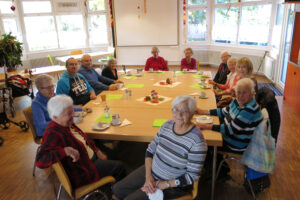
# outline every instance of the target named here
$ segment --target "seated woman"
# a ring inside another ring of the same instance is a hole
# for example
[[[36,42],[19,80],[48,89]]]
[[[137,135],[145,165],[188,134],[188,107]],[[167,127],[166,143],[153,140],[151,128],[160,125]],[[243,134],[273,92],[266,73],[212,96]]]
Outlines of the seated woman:
[[[37,94],[32,103],[32,107],[33,121],[37,135],[38,137],[42,137],[45,130],[51,120],[48,113],[47,108],[47,104],[50,98],[54,96],[55,94],[54,92],[55,88],[54,81],[52,77],[46,74],[43,74],[38,76],[35,80],[35,84],[38,90]],[[88,108],[74,107],[74,111],[92,111]]]
[[[246,57],[242,57],[244,58],[239,59],[237,63],[237,71],[241,76],[241,78],[249,78],[254,82],[255,86],[254,85],[255,90],[255,94],[257,97],[258,89],[258,84],[256,79],[253,75],[253,65],[250,59]]]
[[[216,96],[227,95],[234,95],[234,88],[237,82],[241,77],[241,75],[240,74],[236,72],[236,69],[237,59],[232,57],[228,59],[227,64],[230,71],[231,72],[227,75],[227,79],[225,84],[219,84],[213,81],[210,81],[210,83],[214,85],[216,89],[214,91]],[[222,90],[217,90],[220,89]]]
[[[108,66],[104,68],[102,72],[102,76],[105,76],[106,77],[114,80],[118,80],[117,67],[116,69],[117,60],[114,58],[110,58],[108,61]]]
[[[146,152],[145,165],[137,169],[124,179],[114,185],[113,189],[114,199],[125,199],[129,200],[134,199],[143,200],[143,199],[147,200],[148,198],[147,194],[151,194],[155,192],[159,189],[163,191],[164,199],[175,198],[179,197],[191,192],[193,183],[198,179],[206,156],[207,147],[206,142],[201,132],[192,121],[193,116],[196,109],[196,100],[189,96],[183,95],[175,98],[172,104],[172,111],[173,119],[164,123],[153,140],[149,145]]]
[[[181,60],[181,71],[183,71],[183,69],[187,69],[187,71],[192,70],[197,70],[197,63],[196,59],[192,58],[193,52],[194,51],[190,48],[188,48],[184,50],[185,56],[186,57]]]
[[[74,101],[69,96],[63,95],[57,95],[49,100],[47,107],[51,121],[47,127],[44,134],[40,150],[37,155],[37,159],[36,166],[42,168],[46,168],[59,161],[61,162],[69,177],[71,184],[74,189],[99,180],[101,174],[101,177],[112,176],[119,180],[125,176],[125,170],[123,164],[118,161],[107,160],[106,155],[101,152],[94,144],[73,122],[74,111],[72,106]]]
[[[230,105],[225,108],[221,108],[210,110],[205,110],[197,109],[196,113],[202,115],[214,115],[220,117],[220,125],[205,124],[197,123],[197,126],[201,129],[205,129],[217,131],[222,133],[223,139],[223,149],[226,151],[232,151],[242,153],[247,147],[252,137],[253,132],[257,126],[263,119],[262,115],[261,110],[254,97],[255,96],[254,83],[251,79],[247,78],[243,78],[237,82],[235,89],[236,99],[232,101]]]
[[[145,71],[149,71],[149,69],[153,69],[153,71],[168,71],[168,67],[163,57],[158,56],[159,51],[158,47],[154,46],[152,49],[151,53],[153,54],[153,57],[148,58],[146,62],[145,69]]]

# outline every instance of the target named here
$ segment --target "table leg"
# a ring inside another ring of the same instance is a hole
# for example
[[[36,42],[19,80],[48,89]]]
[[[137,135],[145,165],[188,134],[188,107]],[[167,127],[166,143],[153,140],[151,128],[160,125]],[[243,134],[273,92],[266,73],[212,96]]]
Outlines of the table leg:
[[[213,157],[213,162],[212,177],[212,181],[211,196],[211,200],[214,200],[215,184],[216,168],[216,164],[217,150],[217,146],[214,146]]]

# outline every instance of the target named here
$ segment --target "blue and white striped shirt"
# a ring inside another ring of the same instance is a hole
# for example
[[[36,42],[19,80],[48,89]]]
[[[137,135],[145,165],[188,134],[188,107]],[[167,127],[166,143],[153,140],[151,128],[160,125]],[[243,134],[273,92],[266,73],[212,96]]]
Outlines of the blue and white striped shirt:
[[[190,130],[186,133],[182,134],[176,134],[174,131],[174,121],[167,121],[160,129],[154,139],[149,145],[147,149],[146,157],[152,157],[152,174],[155,180],[165,180],[180,179],[180,186],[191,185],[199,178],[201,170],[204,164],[205,159],[207,150],[206,142],[199,128],[195,126]]]
[[[220,125],[213,125],[213,130],[221,132],[224,140],[224,144],[228,146],[231,150],[238,151],[244,151],[247,147],[252,137],[254,130],[263,119],[262,113],[260,108],[255,99],[254,98],[243,107],[240,107],[236,99],[228,106],[230,107],[216,109],[214,110],[210,110],[210,114],[219,116],[221,123]]]

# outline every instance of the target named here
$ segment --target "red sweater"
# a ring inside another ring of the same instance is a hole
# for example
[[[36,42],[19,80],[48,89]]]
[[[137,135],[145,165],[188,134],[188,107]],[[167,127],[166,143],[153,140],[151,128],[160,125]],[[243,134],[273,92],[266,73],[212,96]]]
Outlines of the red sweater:
[[[73,136],[69,127],[64,127],[60,125],[53,121],[51,121],[46,129],[44,133],[40,151],[38,152],[36,166],[42,168],[46,168],[59,161],[61,162],[70,180],[72,187],[75,189],[82,186],[99,180],[100,178],[98,171],[91,160],[90,160],[86,149],[82,143]],[[64,147],[72,147],[80,152],[80,159],[76,162],[72,162],[72,158],[65,155]],[[95,145],[77,126],[73,124],[72,128],[79,132],[79,134],[83,137],[94,152],[95,152],[99,149]]]
[[[188,63],[186,58],[183,58],[181,61],[181,72],[183,69],[192,70],[197,70],[197,63],[196,59],[192,58],[191,57],[191,61],[192,62]]]
[[[163,57],[158,56],[157,58],[151,57],[147,59],[145,67],[145,71],[149,71],[150,68],[153,68],[153,71],[159,71],[157,70],[164,71],[168,71],[168,67]]]

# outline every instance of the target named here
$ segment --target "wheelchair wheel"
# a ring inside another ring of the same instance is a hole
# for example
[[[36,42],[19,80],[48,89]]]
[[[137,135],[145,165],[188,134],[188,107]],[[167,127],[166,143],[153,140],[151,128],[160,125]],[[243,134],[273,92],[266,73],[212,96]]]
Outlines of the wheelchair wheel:
[[[22,130],[22,131],[26,132],[27,131],[29,127],[27,123],[28,122],[22,121],[18,123],[20,124],[19,125]]]

